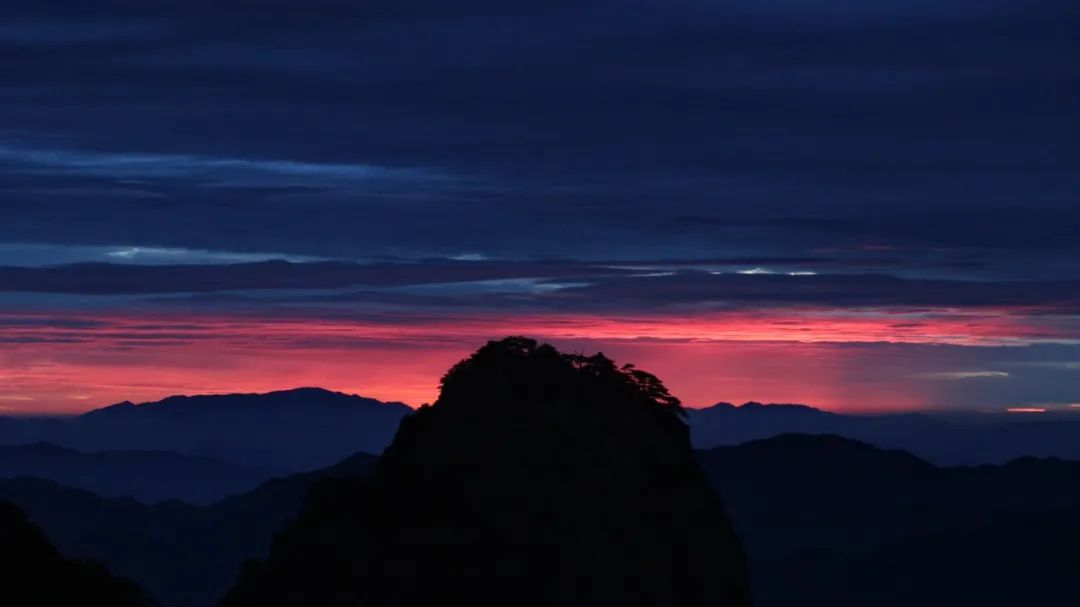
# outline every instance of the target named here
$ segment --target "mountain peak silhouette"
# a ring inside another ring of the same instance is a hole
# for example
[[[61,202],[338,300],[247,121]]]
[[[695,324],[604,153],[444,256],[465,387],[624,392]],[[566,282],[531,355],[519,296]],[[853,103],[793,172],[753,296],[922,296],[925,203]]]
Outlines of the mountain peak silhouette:
[[[206,457],[252,468],[301,471],[327,466],[356,451],[379,452],[389,443],[401,418],[413,411],[407,405],[317,388],[304,387],[261,394],[211,394],[188,396],[172,396],[158,401],[139,404],[123,403],[91,411],[71,420],[51,441],[84,451],[117,450],[169,450],[188,455]]]
[[[117,414],[127,414],[133,410],[141,414],[175,414],[182,410],[186,413],[197,410],[220,413],[222,409],[268,410],[297,407],[326,409],[336,407],[376,407],[385,405],[400,407],[402,403],[386,402],[316,387],[299,387],[291,389],[263,393],[231,393],[169,396],[158,401],[137,404],[127,401],[87,412],[81,417],[94,418]]]
[[[763,403],[755,401],[749,401],[739,405],[728,402],[718,402],[713,405],[699,409],[699,412],[719,411],[732,412],[730,411],[745,412],[802,412],[813,414],[832,415],[831,412],[816,408],[805,404],[787,403]]]
[[[486,344],[443,376],[440,399],[404,419],[391,446],[382,455],[373,481],[339,480],[315,488],[301,517],[278,536],[268,561],[248,567],[224,606],[326,604],[413,606],[457,601],[473,605],[691,605],[742,606],[750,603],[744,560],[738,539],[694,458],[681,406],[656,377],[605,357],[565,354],[528,338],[514,337]]]

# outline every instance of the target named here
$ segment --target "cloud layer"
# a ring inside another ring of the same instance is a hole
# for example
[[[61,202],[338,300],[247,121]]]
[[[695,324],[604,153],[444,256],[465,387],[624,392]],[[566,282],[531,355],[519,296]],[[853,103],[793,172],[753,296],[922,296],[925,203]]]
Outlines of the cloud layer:
[[[0,6],[0,96],[0,313],[9,350],[1,360],[21,375],[0,381],[0,400],[27,410],[87,406],[64,395],[122,398],[285,381],[287,366],[298,380],[407,400],[428,398],[420,374],[437,372],[483,339],[521,331],[657,363],[690,401],[785,398],[838,407],[994,407],[1080,399],[1075,368],[1080,296],[1080,115],[1077,111],[1080,10],[1063,0],[842,3],[834,0],[566,2],[278,0],[204,3],[46,0]],[[428,361],[395,393],[386,362]],[[142,361],[158,361],[147,382],[123,375]],[[372,372],[353,382],[343,360]],[[81,391],[100,375],[110,387]]]

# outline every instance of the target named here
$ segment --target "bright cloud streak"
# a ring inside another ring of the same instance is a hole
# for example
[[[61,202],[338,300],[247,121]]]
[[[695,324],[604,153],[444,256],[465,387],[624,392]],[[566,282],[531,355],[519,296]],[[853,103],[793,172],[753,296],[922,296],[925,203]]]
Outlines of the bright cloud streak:
[[[360,164],[316,163],[276,159],[255,159],[182,154],[122,153],[33,147],[8,143],[0,141],[0,161],[8,161],[60,171],[66,174],[134,179],[176,178],[198,176],[230,183],[318,183],[359,183],[383,180],[423,181],[443,178],[423,171]]]
[[[923,376],[931,379],[952,380],[983,379],[1001,379],[1010,377],[1009,372],[993,371],[956,371],[954,372],[936,372],[924,374]]]

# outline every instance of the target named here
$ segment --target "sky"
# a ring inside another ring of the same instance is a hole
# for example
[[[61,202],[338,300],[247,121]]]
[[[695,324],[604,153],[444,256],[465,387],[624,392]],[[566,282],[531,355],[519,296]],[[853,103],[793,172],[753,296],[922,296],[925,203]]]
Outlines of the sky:
[[[710,0],[459,0],[283,0],[198,2],[41,0],[0,5],[0,378],[0,414],[75,413],[123,400],[144,401],[179,393],[250,392],[313,385],[416,405],[436,399],[440,374],[487,340],[522,333],[582,354],[598,351],[654,372],[689,406],[726,401],[798,402],[840,411],[1079,410],[1080,323],[1080,7],[1066,0],[879,0],[875,2]]]

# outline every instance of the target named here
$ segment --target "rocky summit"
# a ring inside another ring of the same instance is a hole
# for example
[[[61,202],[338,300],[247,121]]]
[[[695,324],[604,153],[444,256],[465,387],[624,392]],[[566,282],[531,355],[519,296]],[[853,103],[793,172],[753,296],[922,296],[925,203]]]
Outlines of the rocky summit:
[[[707,483],[694,458],[681,405],[655,376],[604,357],[566,354],[526,338],[509,338],[486,345],[444,375],[439,400],[405,419],[372,480],[336,479],[315,487],[302,514],[276,537],[269,559],[247,565],[223,607],[315,605],[409,606],[457,602],[473,605],[662,606],[742,606],[751,604],[743,553],[719,499]]]

